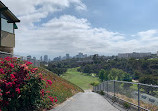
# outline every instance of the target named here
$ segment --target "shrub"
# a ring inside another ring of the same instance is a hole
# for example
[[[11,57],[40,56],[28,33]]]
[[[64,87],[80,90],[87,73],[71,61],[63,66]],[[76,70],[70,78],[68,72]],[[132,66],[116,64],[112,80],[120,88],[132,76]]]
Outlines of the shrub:
[[[53,83],[49,80],[45,80],[47,79],[42,78],[42,74],[37,72],[38,69],[33,67],[32,66],[30,62],[26,61],[21,61],[20,59],[7,57],[3,59],[1,57],[0,62],[0,110],[9,111],[29,110],[33,110],[37,108],[43,107],[45,106],[45,102],[44,101],[48,99],[54,104],[54,102],[57,102],[57,99],[49,96],[49,94],[43,89],[46,87],[48,87]]]
[[[98,93],[101,95],[105,95],[104,91],[102,90]]]
[[[123,105],[124,108],[128,109],[132,106],[127,102],[124,102]]]
[[[91,83],[90,84],[90,85],[95,86],[96,86],[100,84],[97,82],[93,82]]]

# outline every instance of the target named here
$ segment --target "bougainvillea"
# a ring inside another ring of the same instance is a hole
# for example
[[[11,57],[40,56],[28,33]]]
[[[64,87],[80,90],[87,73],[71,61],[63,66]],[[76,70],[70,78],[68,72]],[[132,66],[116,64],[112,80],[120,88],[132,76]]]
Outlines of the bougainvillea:
[[[44,103],[43,101],[47,99],[48,98],[49,99],[51,104],[55,104],[53,103],[57,102],[57,99],[58,98],[49,96],[49,91],[45,91],[44,88],[44,87],[48,87],[53,84],[51,80],[47,80],[44,78],[43,78],[41,73],[38,73],[38,68],[34,68],[31,64],[33,64],[27,61],[21,61],[20,59],[16,58],[7,57],[3,59],[1,57],[0,60],[0,111],[2,110],[7,111],[30,110],[32,110],[36,108],[43,107]]]

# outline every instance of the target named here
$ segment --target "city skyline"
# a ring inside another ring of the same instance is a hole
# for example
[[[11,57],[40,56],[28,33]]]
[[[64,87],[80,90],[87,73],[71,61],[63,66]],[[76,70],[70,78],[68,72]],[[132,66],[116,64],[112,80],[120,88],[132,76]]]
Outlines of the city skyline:
[[[41,61],[45,61],[44,58],[44,56],[48,56],[48,61],[53,61],[54,59],[59,60],[59,59],[62,60],[74,58],[83,58],[95,55],[96,54],[91,54],[91,55],[84,53],[80,52],[74,55],[72,55],[68,53],[65,54],[66,55],[60,56],[62,55],[57,56],[53,56],[45,54],[44,55],[36,56],[28,55],[25,57],[31,56],[33,58],[34,57]],[[124,54],[122,55],[126,54],[124,55],[129,54],[151,54],[149,55],[154,54],[158,56],[158,51],[157,51],[153,53],[151,52],[132,52],[118,53],[115,55],[102,55],[98,54],[96,55],[103,56],[108,56],[106,57],[111,56],[118,56],[120,59],[119,55],[122,54],[120,55]],[[79,56],[81,57],[78,56],[80,53],[83,54],[83,57]],[[69,55],[69,58],[65,57],[67,56],[67,54]]]

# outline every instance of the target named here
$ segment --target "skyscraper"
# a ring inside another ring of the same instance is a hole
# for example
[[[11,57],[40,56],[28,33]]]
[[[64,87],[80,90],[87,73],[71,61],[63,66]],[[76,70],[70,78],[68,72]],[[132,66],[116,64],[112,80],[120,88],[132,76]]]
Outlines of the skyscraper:
[[[70,55],[68,54],[66,54],[66,59],[69,59],[70,57]]]
[[[48,62],[48,55],[44,55],[44,62]]]
[[[28,56],[27,57],[27,61],[31,61],[31,55],[30,55]]]
[[[40,57],[40,61],[43,61],[42,56]]]

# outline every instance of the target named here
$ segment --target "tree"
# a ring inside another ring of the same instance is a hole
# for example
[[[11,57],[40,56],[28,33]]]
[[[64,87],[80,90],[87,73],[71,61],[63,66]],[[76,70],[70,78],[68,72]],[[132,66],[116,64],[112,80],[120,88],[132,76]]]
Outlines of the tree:
[[[105,75],[105,70],[103,69],[101,69],[99,73],[99,78],[103,83],[103,81],[105,78],[104,73]]]
[[[108,76],[109,79],[111,80],[115,80],[122,81],[122,80],[130,78],[128,73],[127,73],[120,69],[112,68],[110,71],[109,75]]]
[[[144,76],[140,78],[139,81],[141,83],[154,85],[158,85],[158,77],[148,76]],[[153,88],[148,86],[142,85],[141,84],[141,88],[145,90],[145,93],[154,95],[156,93],[153,91],[157,91],[157,88]]]

